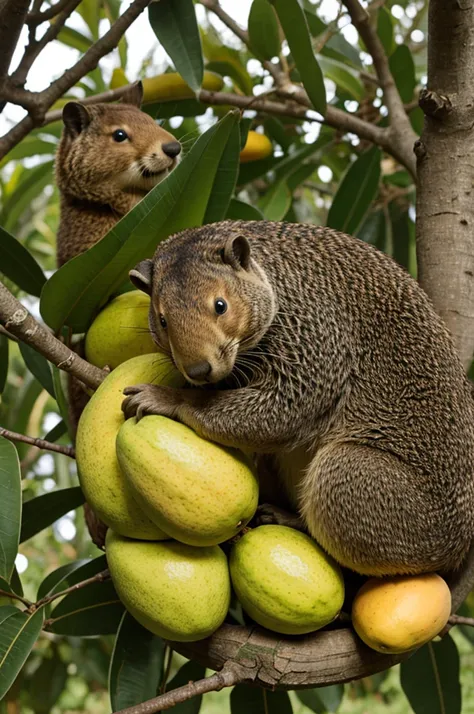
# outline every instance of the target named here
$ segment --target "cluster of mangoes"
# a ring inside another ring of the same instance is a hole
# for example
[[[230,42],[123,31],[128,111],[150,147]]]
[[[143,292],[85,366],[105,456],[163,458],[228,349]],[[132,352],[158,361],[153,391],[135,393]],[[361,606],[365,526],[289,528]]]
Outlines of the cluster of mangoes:
[[[240,452],[207,441],[182,424],[157,415],[125,421],[121,408],[124,388],[133,384],[151,383],[180,388],[185,382],[168,357],[158,352],[147,331],[148,297],[134,291],[115,298],[94,321],[86,337],[86,356],[94,364],[113,368],[86,406],[77,428],[76,451],[79,476],[87,501],[109,529],[106,538],[107,561],[114,584],[126,608],[144,627],[165,638],[178,641],[192,641],[207,637],[221,625],[228,613],[232,588],[247,615],[261,625],[281,634],[298,635],[315,631],[337,618],[345,601],[344,582],[340,567],[308,535],[285,526],[269,525],[246,528],[258,508],[258,482],[248,457]],[[435,636],[446,624],[450,611],[450,590],[439,575],[368,580],[352,602],[352,620],[357,633],[370,646],[382,652],[400,652],[415,648]]]

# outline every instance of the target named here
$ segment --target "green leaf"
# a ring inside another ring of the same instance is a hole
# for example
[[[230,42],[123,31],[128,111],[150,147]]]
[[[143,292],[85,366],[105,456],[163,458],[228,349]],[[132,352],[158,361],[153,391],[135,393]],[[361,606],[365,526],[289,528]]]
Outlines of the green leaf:
[[[205,215],[203,220],[203,224],[207,224],[224,219],[232,196],[235,189],[239,169],[240,139],[239,125],[235,124],[232,129],[217,168],[211,193],[208,202]]]
[[[254,206],[237,199],[232,199],[229,205],[226,217],[227,219],[236,220],[262,220],[264,217],[262,213]]]
[[[38,138],[32,134],[30,134],[22,140],[19,144],[9,151],[7,155],[0,161],[0,169],[13,160],[20,160],[26,157],[44,155],[54,155],[58,144],[52,142],[46,141]]]
[[[31,295],[39,297],[46,278],[40,266],[26,248],[13,236],[0,226],[0,272],[12,281],[20,288]]]
[[[323,714],[337,712],[341,704],[344,693],[344,684],[338,684],[325,687],[310,689],[300,690],[296,692],[298,699],[307,707],[317,714]]]
[[[160,119],[164,119],[176,116],[193,117],[203,115],[209,107],[194,99],[189,99],[179,100],[171,99],[168,101],[164,101],[147,104],[143,106],[143,110],[151,116]]]
[[[105,555],[95,559],[84,559],[75,561],[61,566],[47,576],[40,585],[38,590],[37,597],[38,600],[48,595],[61,591],[106,569],[107,565]]]
[[[255,687],[250,687],[246,685],[237,685],[231,690],[230,699],[231,714],[292,714],[292,706],[287,692],[277,691],[271,691]]]
[[[30,679],[29,679],[25,688],[28,694],[28,704],[34,710],[35,714],[49,714],[63,691],[67,681],[67,667],[66,663],[62,661],[56,648],[52,657],[44,657]]]
[[[93,45],[93,40],[87,37],[78,31],[66,26],[61,29],[57,39],[64,44],[78,50],[82,53],[84,53]]]
[[[65,394],[67,390],[67,378],[64,372],[55,365],[51,365],[54,391],[54,396],[58,405],[60,415],[62,416],[62,422],[64,429],[61,433],[71,432],[69,420],[69,407],[67,398]],[[52,440],[46,438],[46,440]]]
[[[459,655],[456,644],[449,635],[445,635],[440,642],[430,642],[417,651],[408,659],[402,662],[400,678],[402,687],[415,714],[461,714],[461,690],[459,678]]]
[[[45,186],[52,182],[52,177],[53,161],[48,161],[29,169],[24,169],[20,182],[15,189],[6,199],[2,208],[2,223],[5,229],[14,232],[20,219],[27,210],[31,210],[31,203],[43,190]]]
[[[371,213],[367,216],[356,235],[363,241],[375,246],[383,252],[387,252],[387,233],[391,230],[387,231],[387,218],[385,213],[382,209]]]
[[[396,46],[394,38],[394,31],[392,19],[392,16],[388,9],[384,7],[380,7],[378,11],[377,20],[377,33],[381,41],[387,55],[389,58]]]
[[[222,44],[221,39],[217,33],[213,28],[209,28],[206,33],[201,33],[204,54],[207,60],[206,69],[214,71],[223,76],[229,76],[236,84],[241,91],[246,95],[251,95],[253,88],[253,82],[243,62],[239,52]]]
[[[412,100],[416,84],[415,68],[412,55],[409,49],[406,45],[399,45],[390,57],[389,62],[390,69],[403,102],[407,103]]]
[[[248,30],[251,46],[257,56],[265,60],[270,60],[274,57],[278,56],[280,52],[280,41],[278,21],[273,8],[268,0],[253,0],[248,20]]]
[[[0,395],[2,394],[5,388],[6,383],[8,374],[9,360],[9,342],[8,338],[4,335],[0,333]]]
[[[167,686],[165,691],[170,691],[187,684],[191,681],[195,682],[205,677],[205,667],[197,662],[189,661],[182,666],[175,676]],[[187,701],[176,704],[173,708],[173,714],[198,714],[200,710],[202,701],[202,694]]]
[[[362,64],[359,53],[344,37],[339,31],[327,41],[321,52],[325,55],[344,62],[350,61],[353,66],[362,68]],[[313,5],[307,0],[303,0],[303,6],[305,15],[308,25],[312,37],[318,37],[327,31],[328,27],[317,15]]]
[[[272,0],[287,40],[293,58],[300,75],[302,82],[315,109],[324,116],[326,111],[326,95],[322,72],[313,52],[309,30],[305,15],[297,0]]]
[[[70,593],[52,610],[51,615],[53,621],[48,628],[49,631],[59,634],[81,637],[112,634],[116,632],[124,611],[124,607],[120,601],[111,580],[100,582],[95,582]]]
[[[17,609],[7,606],[0,609],[0,700],[4,697],[17,676],[34,645],[40,633],[43,622],[43,608],[30,615]]]
[[[21,476],[18,456],[15,446],[9,441],[0,436],[0,532],[1,536],[0,559],[0,576],[10,582],[18,549],[21,520]]]
[[[129,613],[125,612],[119,627],[111,659],[109,675],[109,688],[112,710],[116,711],[139,704],[155,696],[161,682],[165,646],[163,640],[142,627]]]
[[[25,343],[21,342],[19,344],[20,351],[26,365],[29,370],[35,377],[46,391],[55,399],[54,387],[51,370],[49,362],[39,353],[34,349]]]
[[[319,57],[319,62],[325,77],[332,80],[337,86],[356,100],[360,102],[366,94],[357,72],[348,67],[342,63],[330,58]]]
[[[266,220],[278,221],[283,219],[291,204],[292,196],[287,181],[283,179],[272,186],[258,203],[258,207],[262,212]]]
[[[67,429],[66,425],[62,419],[44,436],[44,440],[54,443],[62,436],[67,433]]]
[[[362,223],[365,216],[377,194],[380,176],[381,151],[377,147],[373,147],[363,154],[350,166],[339,187],[329,210],[327,221],[328,226],[350,234],[355,234]]]
[[[103,238],[89,250],[70,261],[56,272],[44,286],[40,305],[43,318],[56,332],[66,322],[76,332],[85,332],[97,309],[125,282],[129,270],[143,258],[151,256],[159,242],[174,232],[190,227],[201,225],[212,189],[215,175],[233,128],[238,122],[238,112],[232,112],[202,135],[176,169],[162,182],[157,186]]]
[[[149,20],[155,34],[161,44],[170,57],[176,69],[190,87],[197,92],[201,86],[203,77],[204,67],[200,37],[194,7],[193,0],[161,0],[150,4],[149,9]]]
[[[80,487],[72,487],[51,492],[26,501],[23,506],[22,520],[22,524],[20,536],[20,542],[23,542],[50,525],[70,511],[74,510],[84,503],[84,496]]]

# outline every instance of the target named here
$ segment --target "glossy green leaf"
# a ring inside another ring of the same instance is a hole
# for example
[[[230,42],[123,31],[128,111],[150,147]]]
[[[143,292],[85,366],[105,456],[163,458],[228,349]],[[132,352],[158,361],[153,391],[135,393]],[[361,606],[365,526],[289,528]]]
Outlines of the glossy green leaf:
[[[325,77],[332,80],[337,86],[356,100],[360,102],[365,95],[365,91],[357,72],[346,65],[333,59],[321,56],[318,60]]]
[[[8,607],[0,607],[0,700],[2,699],[14,681],[39,636],[43,622],[43,610],[39,609],[31,615],[17,609]]]
[[[19,461],[17,451],[14,444],[0,436],[0,532],[1,536],[0,559],[0,576],[10,582],[18,549],[21,520],[21,478]]]
[[[223,76],[228,76],[233,79],[239,89],[246,95],[252,95],[253,83],[239,52],[222,44],[221,39],[217,32],[214,28],[210,28],[205,33],[201,32],[202,43],[204,54],[207,60],[206,69],[217,72]]]
[[[166,179],[157,186],[100,241],[85,253],[70,261],[56,272],[44,286],[41,301],[41,312],[46,322],[56,331],[67,322],[77,333],[85,331],[99,306],[125,282],[129,270],[142,259],[152,255],[158,243],[171,234],[185,228],[202,225],[218,166],[234,127],[238,121],[238,112],[233,112],[200,136],[184,159]]]
[[[13,192],[5,200],[2,209],[2,216],[1,221],[4,228],[8,231],[14,232],[20,219],[22,218],[25,211],[30,210],[32,201],[44,190],[45,186],[52,182],[53,176],[53,161],[47,161],[30,169],[24,169],[21,179]]]
[[[278,21],[273,8],[268,0],[253,0],[248,19],[248,30],[251,46],[257,56],[265,60],[270,60],[274,57],[278,56],[280,52],[280,41]]]
[[[31,677],[27,682],[26,691],[28,695],[28,703],[32,708],[36,714],[49,714],[59,698],[65,687],[67,680],[67,664],[60,657],[56,647],[52,657],[45,656]]]
[[[377,247],[381,251],[386,252],[387,234],[387,216],[383,210],[379,210],[371,213],[367,216],[357,233],[357,237],[366,242]]]
[[[85,35],[74,29],[66,26],[61,29],[57,39],[64,44],[78,50],[82,53],[84,53],[93,45],[93,40],[85,36]]]
[[[84,559],[71,562],[61,566],[47,576],[40,585],[38,590],[37,597],[38,600],[48,595],[61,591],[98,573],[106,569],[107,565],[105,555],[95,559]]]
[[[129,613],[125,612],[119,627],[111,659],[109,675],[109,688],[112,710],[116,711],[139,704],[155,696],[161,682],[165,645],[162,639],[154,635],[139,624]]]
[[[394,38],[394,31],[391,12],[385,7],[380,7],[377,16],[377,33],[381,41],[387,55],[389,58],[396,46]]]
[[[362,68],[362,64],[359,53],[344,37],[341,32],[339,32],[328,39],[324,47],[321,51],[325,56],[328,56],[343,62],[349,61],[353,66]],[[309,0],[303,0],[303,6],[305,15],[308,25],[312,37],[318,37],[327,31],[328,27],[316,14],[315,6],[310,3]]]
[[[431,642],[424,646],[402,663],[400,677],[402,688],[406,695],[414,714],[461,714],[461,688],[459,678],[459,654],[456,645],[450,636],[446,634],[440,642]]]
[[[100,4],[95,0],[82,0],[77,9],[89,29],[90,33],[95,41],[99,38]]]
[[[124,607],[120,601],[111,580],[100,582],[95,582],[70,593],[52,610],[51,617],[53,621],[48,628],[49,631],[59,634],[81,637],[112,634],[116,632],[124,611]]]
[[[262,213],[254,206],[237,199],[232,199],[228,208],[226,218],[233,220],[262,220],[264,217]]]
[[[413,99],[414,92],[416,85],[415,67],[412,55],[409,49],[406,45],[399,45],[390,57],[389,62],[390,69],[401,97],[402,101],[408,103]]]
[[[262,212],[266,220],[278,221],[283,219],[291,204],[292,196],[287,181],[284,179],[274,184],[268,191],[263,198],[259,201],[258,207]]]
[[[0,334],[0,396],[3,392],[5,387],[8,374],[9,360],[9,340],[4,334]]]
[[[50,364],[41,354],[25,343],[21,342],[19,344],[20,351],[27,367],[47,392],[54,398],[55,398],[54,388]]]
[[[46,278],[40,266],[26,248],[13,236],[0,226],[0,272],[13,282],[20,288],[31,295],[39,296],[42,288],[46,280]]]
[[[62,419],[44,436],[44,440],[54,443],[65,434],[67,433],[67,429],[66,425]]]
[[[165,691],[169,691],[185,685],[192,681],[197,681],[205,677],[205,667],[194,661],[189,661],[183,665],[175,676],[167,686]],[[202,694],[187,701],[178,704],[173,707],[173,714],[198,714],[200,710],[202,701]]]
[[[206,112],[208,106],[194,99],[176,100],[172,99],[169,101],[164,101],[147,104],[143,106],[143,110],[154,118],[159,119],[165,119],[176,116],[191,117],[202,115]]]
[[[72,487],[51,492],[26,501],[23,506],[21,531],[20,536],[20,543],[26,540],[50,525],[70,511],[74,510],[84,503],[84,496],[80,487]]]
[[[365,216],[378,192],[380,173],[381,150],[374,146],[359,157],[350,167],[340,184],[329,211],[327,221],[328,226],[350,234],[355,234],[362,223]]]
[[[193,0],[160,0],[149,5],[149,20],[155,34],[172,61],[176,69],[186,82],[194,91],[198,91],[202,83],[204,68],[200,37],[194,7]]]
[[[231,690],[230,699],[231,714],[292,714],[293,709],[287,692],[281,691],[271,691],[256,687],[250,687],[246,685],[237,685]]]
[[[344,693],[344,684],[338,684],[330,686],[312,689],[298,690],[296,694],[298,698],[304,705],[317,714],[323,714],[337,712],[341,704]]]
[[[293,58],[305,89],[315,109],[323,115],[326,111],[326,95],[322,71],[313,53],[309,30],[305,15],[297,0],[272,0],[287,40]]]
[[[203,221],[204,225],[224,219],[233,194],[235,189],[239,169],[240,139],[239,125],[235,124],[232,129],[218,165]]]
[[[69,417],[69,408],[68,401],[66,396],[67,392],[68,377],[64,372],[54,365],[51,365],[53,386],[54,388],[54,394],[59,410],[59,412],[62,417],[62,423],[64,427],[64,431],[62,433],[68,432],[72,434],[71,438],[74,439],[73,431],[71,431]]]

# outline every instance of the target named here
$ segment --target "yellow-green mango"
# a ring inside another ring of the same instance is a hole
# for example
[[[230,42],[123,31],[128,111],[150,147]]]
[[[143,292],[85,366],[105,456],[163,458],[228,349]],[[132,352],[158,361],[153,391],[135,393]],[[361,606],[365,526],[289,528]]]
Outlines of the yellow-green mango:
[[[239,451],[221,446],[203,439],[187,426],[161,416],[147,416],[138,422],[133,418],[126,421],[117,434],[117,454],[119,462],[135,497],[151,520],[170,536],[184,543],[196,546],[216,545],[234,536],[241,530],[254,514],[258,503],[258,482],[247,460]]]
[[[237,596],[246,612],[259,624],[275,632],[292,635],[305,634],[321,628],[336,618],[344,602],[344,583],[340,567],[306,534],[284,526],[264,525],[247,532],[232,548],[230,560],[231,579]]]
[[[94,394],[84,410],[79,421],[76,439],[76,461],[81,485],[87,501],[104,523],[119,533],[134,538],[153,540],[165,538],[165,534],[147,518],[131,494],[118,463],[115,448],[115,442],[118,430],[125,420],[121,407],[124,398],[123,391],[127,386],[150,382],[178,387],[183,385],[184,379],[167,356],[157,353],[133,358],[119,366],[108,375]]]
[[[159,542],[134,541],[122,537],[109,530],[106,537],[106,552],[108,565],[113,582],[119,596],[126,608],[139,623],[155,634],[167,639],[184,642],[200,640],[211,635],[222,623],[228,610],[230,601],[230,582],[227,560],[222,550],[218,546],[196,548],[173,541]]]
[[[158,348],[153,341],[148,327],[148,316],[150,304],[150,297],[137,289],[120,295],[113,299],[98,315],[92,323],[86,335],[85,342],[85,354],[88,361],[101,368],[107,365],[112,369],[135,356],[157,352]]]

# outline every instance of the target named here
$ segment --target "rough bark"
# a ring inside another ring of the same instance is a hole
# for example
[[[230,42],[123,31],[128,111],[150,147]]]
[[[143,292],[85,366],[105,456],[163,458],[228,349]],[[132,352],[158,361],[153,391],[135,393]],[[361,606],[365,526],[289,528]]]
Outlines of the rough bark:
[[[432,300],[437,311],[443,318],[451,331],[465,367],[469,367],[474,351],[474,196],[473,177],[474,155],[474,2],[470,0],[431,0],[429,7],[428,89],[420,96],[420,104],[425,113],[424,131],[418,146],[417,246],[419,281]]]

